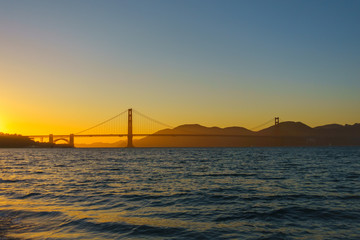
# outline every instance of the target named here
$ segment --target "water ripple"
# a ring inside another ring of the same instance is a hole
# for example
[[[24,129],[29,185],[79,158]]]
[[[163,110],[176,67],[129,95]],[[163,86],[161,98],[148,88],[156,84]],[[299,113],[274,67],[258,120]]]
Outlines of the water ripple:
[[[108,149],[0,149],[0,164],[2,171],[0,177],[0,239],[140,239],[360,239],[360,170],[360,148],[356,147],[332,148],[219,148]]]

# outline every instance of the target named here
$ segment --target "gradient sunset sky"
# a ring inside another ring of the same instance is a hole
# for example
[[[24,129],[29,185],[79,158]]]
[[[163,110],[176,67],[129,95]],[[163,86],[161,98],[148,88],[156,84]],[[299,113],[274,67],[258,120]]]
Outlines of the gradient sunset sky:
[[[158,120],[173,126],[189,123],[223,127],[232,126],[254,127],[276,116],[283,120],[301,121],[311,126],[317,126],[331,123],[352,124],[360,121],[360,1],[278,0],[271,1],[191,0],[131,0],[127,1],[93,0],[34,0],[30,1],[12,0],[0,0],[0,132],[27,134],[70,133],[82,130],[117,114],[131,107]]]

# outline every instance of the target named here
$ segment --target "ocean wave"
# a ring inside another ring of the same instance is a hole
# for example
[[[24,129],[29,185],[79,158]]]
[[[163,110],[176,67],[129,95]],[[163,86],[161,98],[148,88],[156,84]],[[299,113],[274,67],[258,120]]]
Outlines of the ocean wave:
[[[239,149],[192,149],[101,149],[41,149],[31,150],[25,163],[19,165],[19,161],[11,159],[21,158],[26,149],[22,150],[20,155],[8,157],[0,175],[0,240],[8,240],[17,234],[23,239],[41,240],[46,239],[62,240],[73,239],[85,240],[102,239],[295,239],[360,239],[360,206],[360,186],[357,181],[360,153],[360,148],[311,148],[307,149],[287,148],[253,148]]]
[[[254,211],[250,209],[247,211],[235,211],[236,213],[216,218],[216,222],[228,221],[243,220],[254,219],[270,221],[291,221],[295,222],[300,221],[305,221],[309,220],[314,221],[327,221],[331,219],[333,221],[349,221],[356,220],[360,219],[360,211],[346,211],[334,210],[323,208],[311,208],[299,207],[295,206],[293,207],[288,207],[280,208],[275,210],[265,211],[262,210]]]
[[[0,183],[14,183],[25,182],[28,180],[14,179],[4,179],[0,178]]]

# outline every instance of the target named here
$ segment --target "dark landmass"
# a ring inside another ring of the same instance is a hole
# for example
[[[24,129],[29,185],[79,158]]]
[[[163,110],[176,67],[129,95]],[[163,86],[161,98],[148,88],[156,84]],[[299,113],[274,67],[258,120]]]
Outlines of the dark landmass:
[[[22,148],[35,147],[42,148],[63,147],[71,147],[66,144],[53,144],[41,142],[36,142],[31,139],[28,137],[15,134],[8,134],[0,133],[0,148]]]
[[[312,128],[300,122],[288,122],[283,122],[265,129],[255,132],[242,127],[229,127],[225,128],[213,127],[207,127],[196,124],[188,124],[179,126],[172,129],[164,129],[141,139],[133,139],[134,147],[253,147],[276,146],[360,146],[360,124],[349,125],[329,124]],[[27,137],[19,135],[12,135],[0,133],[0,147],[71,147],[67,144],[55,144],[36,142]],[[77,147],[102,147],[106,148],[126,147],[127,142],[123,140],[118,142],[110,143],[76,144]],[[188,136],[173,136],[171,135],[182,134]],[[168,135],[166,136],[154,136],[156,135]],[[190,136],[192,135],[203,135],[201,136]]]
[[[360,124],[346,125],[333,124],[312,128],[300,122],[283,122],[279,124],[256,132],[240,127],[232,127],[224,128],[212,127],[210,128],[195,124],[179,126],[173,129],[167,129],[159,131],[155,134],[184,134],[223,135],[228,135],[226,136],[149,136],[133,142],[136,147],[248,147],[252,146],[256,147],[269,146],[341,146],[360,145]]]
[[[277,125],[255,132],[242,127],[229,127],[225,128],[213,127],[207,127],[196,124],[190,124],[182,125],[172,129],[163,129],[153,134],[159,135],[165,134],[170,136],[150,136],[133,140],[135,147],[250,147],[279,146],[360,146],[360,124],[348,125],[331,124],[312,128],[301,122],[282,122]],[[77,147],[126,147],[126,140],[110,143],[77,144]],[[173,134],[200,135],[206,136],[171,136]]]

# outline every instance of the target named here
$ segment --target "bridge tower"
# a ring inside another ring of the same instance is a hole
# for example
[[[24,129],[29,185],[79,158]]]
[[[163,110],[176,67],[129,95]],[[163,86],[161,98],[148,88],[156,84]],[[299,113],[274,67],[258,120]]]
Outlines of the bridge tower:
[[[49,134],[49,143],[52,144],[54,143],[54,139],[53,134]]]
[[[128,132],[127,139],[128,137],[127,146],[129,148],[135,147],[133,145],[133,133],[132,129],[133,131],[132,125],[133,121],[132,123],[132,109],[128,109]]]
[[[74,134],[70,134],[69,137],[69,145],[72,147],[74,147]]]
[[[275,117],[275,126],[279,124],[279,117]]]

